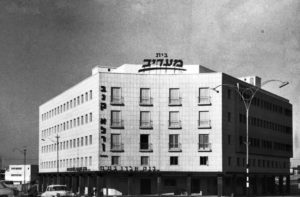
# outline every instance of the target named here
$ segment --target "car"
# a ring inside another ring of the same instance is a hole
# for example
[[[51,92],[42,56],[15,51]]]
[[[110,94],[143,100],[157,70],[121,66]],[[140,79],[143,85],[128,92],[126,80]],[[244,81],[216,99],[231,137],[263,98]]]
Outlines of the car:
[[[7,187],[4,183],[0,182],[0,197],[13,197],[18,196],[18,191],[14,189]]]
[[[74,192],[73,194],[72,192],[67,190],[67,186],[65,185],[51,185],[47,186],[47,187],[45,192],[41,194],[41,197],[51,197],[62,196],[60,197],[65,196],[74,196]]]

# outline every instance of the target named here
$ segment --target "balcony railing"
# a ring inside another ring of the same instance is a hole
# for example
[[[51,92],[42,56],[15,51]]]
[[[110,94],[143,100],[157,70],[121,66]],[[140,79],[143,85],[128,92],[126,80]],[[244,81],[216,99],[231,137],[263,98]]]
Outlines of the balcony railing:
[[[207,152],[212,151],[211,147],[211,143],[198,143],[198,151],[201,152]]]
[[[182,127],[181,121],[169,121],[169,125],[168,123],[169,127],[169,129],[181,129]]]
[[[151,121],[141,121],[140,124],[140,129],[153,129],[153,122]]]
[[[211,120],[198,120],[198,128],[211,128]]]
[[[198,105],[211,105],[211,97],[209,96],[203,96],[201,97],[202,96],[198,97]]]
[[[169,97],[169,106],[181,106],[182,104],[182,98],[181,97],[175,98],[173,98]]]
[[[124,121],[122,120],[118,120],[116,121],[112,121],[111,124],[111,128],[114,129],[124,129]]]
[[[169,152],[181,152],[182,151],[181,144],[182,143],[169,143]]]
[[[111,105],[124,105],[124,99],[121,95],[121,97],[111,97]]]
[[[123,152],[124,150],[124,144],[122,143],[118,144],[111,144],[111,151],[114,152]]]
[[[140,143],[140,152],[152,152],[153,151],[152,144],[150,143]]]
[[[147,98],[140,98],[140,104],[139,102],[140,106],[153,106],[153,98],[151,97]]]

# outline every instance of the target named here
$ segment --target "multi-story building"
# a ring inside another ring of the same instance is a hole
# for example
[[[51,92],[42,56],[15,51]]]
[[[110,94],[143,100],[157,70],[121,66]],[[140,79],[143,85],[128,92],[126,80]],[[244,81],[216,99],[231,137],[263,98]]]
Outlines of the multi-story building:
[[[218,93],[209,89],[222,84],[237,84],[241,87],[249,87],[260,86],[260,77],[251,77],[238,79],[221,72],[216,72],[199,65],[184,65],[180,67],[124,65],[115,69],[96,66],[93,70],[91,76],[40,106],[39,111],[39,148],[40,182],[45,185],[56,181],[56,175],[59,170],[59,182],[66,184],[74,191],[91,191],[93,187],[104,192],[114,189],[123,194],[199,193],[204,194],[243,194],[245,190],[246,155],[245,151],[246,121],[245,108],[239,94],[227,86],[221,86]],[[286,99],[261,89],[260,88],[252,102],[249,121],[250,159],[250,185],[251,193],[262,194],[278,190],[283,191],[283,185],[289,185],[289,160],[292,156],[292,105]]]
[[[9,167],[5,172],[5,181],[9,181],[14,183],[15,184],[24,184],[29,183],[38,179],[38,165],[31,165],[27,164],[29,165],[9,165]]]

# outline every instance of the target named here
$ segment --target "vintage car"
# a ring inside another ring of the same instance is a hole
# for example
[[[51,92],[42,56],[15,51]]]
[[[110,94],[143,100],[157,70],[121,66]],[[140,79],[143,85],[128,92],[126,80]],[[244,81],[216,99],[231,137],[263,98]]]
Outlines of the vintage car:
[[[10,188],[4,184],[5,183],[0,182],[0,197],[4,196],[7,197],[13,197],[18,196],[18,191],[12,188]]]
[[[41,194],[41,197],[51,197],[62,196],[60,197],[67,196],[74,196],[74,193],[70,192],[72,191],[68,191],[66,185],[51,185],[47,186],[47,187],[45,192]]]

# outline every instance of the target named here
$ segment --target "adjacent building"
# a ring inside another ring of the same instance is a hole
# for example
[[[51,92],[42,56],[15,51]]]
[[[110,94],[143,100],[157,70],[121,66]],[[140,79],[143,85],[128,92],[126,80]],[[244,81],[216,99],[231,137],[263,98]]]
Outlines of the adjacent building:
[[[206,195],[245,194],[245,156],[246,121],[245,108],[239,94],[233,89],[227,86],[221,86],[218,93],[209,89],[222,84],[238,85],[242,88],[251,87],[255,89],[260,87],[261,81],[259,77],[246,77],[238,79],[224,73],[214,71],[199,65],[164,66],[152,65],[136,65],[126,64],[114,69],[97,66],[92,71],[91,76],[43,104],[39,108],[39,162],[40,182],[42,186],[58,181],[65,184],[74,191],[82,193],[96,188],[104,193],[112,189],[124,194],[167,194],[194,193]],[[288,100],[260,88],[252,102],[249,121],[250,159],[250,186],[252,194],[265,194],[275,192],[288,192],[288,187],[284,188],[283,179],[289,184],[290,159],[293,155],[292,144],[292,106]]]
[[[9,165],[9,167],[5,172],[5,181],[9,181],[14,183],[12,184],[24,184],[29,183],[38,179],[38,165]]]

